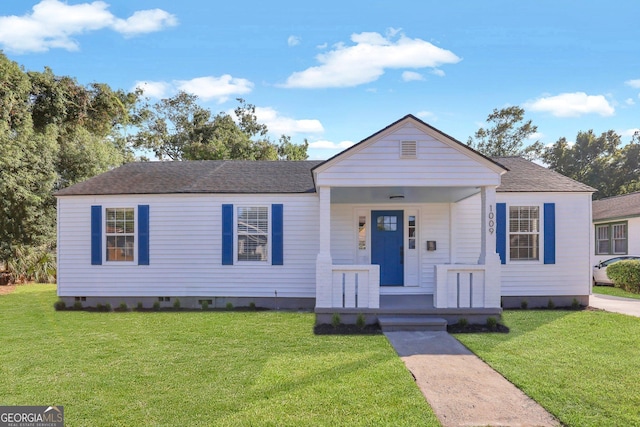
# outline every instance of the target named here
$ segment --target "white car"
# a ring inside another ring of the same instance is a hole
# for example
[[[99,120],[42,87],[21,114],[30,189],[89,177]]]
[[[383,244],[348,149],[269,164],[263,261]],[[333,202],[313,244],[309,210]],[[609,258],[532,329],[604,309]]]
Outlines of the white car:
[[[598,264],[593,267],[593,284],[596,285],[600,284],[609,285],[613,284],[612,280],[608,277],[607,272],[607,266],[621,260],[640,260],[640,256],[621,256],[613,258],[602,261]]]

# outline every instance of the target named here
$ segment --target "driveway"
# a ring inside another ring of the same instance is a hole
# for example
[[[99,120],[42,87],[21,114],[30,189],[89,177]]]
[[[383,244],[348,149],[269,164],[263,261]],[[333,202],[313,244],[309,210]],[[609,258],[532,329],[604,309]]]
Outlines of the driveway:
[[[640,300],[597,294],[591,294],[589,301],[589,305],[596,308],[608,311],[640,317]]]

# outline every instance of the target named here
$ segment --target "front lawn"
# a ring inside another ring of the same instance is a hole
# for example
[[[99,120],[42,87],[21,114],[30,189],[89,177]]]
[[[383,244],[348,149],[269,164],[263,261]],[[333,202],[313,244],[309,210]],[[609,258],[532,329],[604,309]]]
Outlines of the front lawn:
[[[623,289],[612,286],[592,286],[592,290],[594,294],[599,294],[613,296],[629,298],[636,299],[640,299],[640,294],[633,293],[625,291]]]
[[[249,425],[330,425],[395,425],[440,425],[402,362],[384,336],[315,336],[312,331],[314,316],[308,313],[272,312],[161,312],[95,313],[52,310],[56,298],[54,285],[19,286],[12,294],[0,296],[0,405],[64,405],[67,426],[162,425],[170,426]]]
[[[600,311],[520,310],[504,311],[503,320],[510,329],[510,334],[460,334],[455,337],[558,418],[563,424],[571,426],[640,426],[640,318]]]

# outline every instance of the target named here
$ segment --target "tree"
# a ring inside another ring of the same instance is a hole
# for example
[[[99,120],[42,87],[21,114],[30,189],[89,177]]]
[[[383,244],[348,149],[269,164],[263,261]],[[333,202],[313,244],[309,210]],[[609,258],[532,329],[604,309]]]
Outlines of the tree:
[[[71,77],[54,75],[53,71],[47,67],[43,72],[27,72],[31,85],[29,99],[34,131],[40,133],[53,129],[56,133],[59,149],[57,164],[58,179],[57,188],[62,188],[89,178],[133,159],[133,153],[121,133],[130,122],[130,112],[138,99],[138,94],[121,91],[113,91],[107,84],[93,83],[86,87],[79,84]]]
[[[526,146],[525,141],[537,131],[537,126],[533,125],[531,120],[527,121],[523,123],[525,110],[517,106],[503,108],[499,110],[495,108],[485,121],[493,126],[478,129],[473,137],[469,137],[467,145],[488,156],[521,156],[529,159],[533,159],[538,157],[542,149],[542,144],[538,141]]]
[[[137,121],[140,131],[132,138],[136,147],[152,150],[159,160],[213,160],[236,159],[253,160],[306,159],[307,142],[301,145],[292,144],[289,137],[282,137],[279,145],[267,138],[268,130],[267,126],[258,122],[253,105],[246,103],[244,99],[238,98],[239,105],[234,111],[237,121],[223,111],[212,117],[211,112],[197,104],[197,96],[181,92],[170,98],[163,99],[152,105],[144,105],[138,110]]]
[[[4,55],[0,55],[0,150],[1,154],[0,159],[0,260],[8,262],[14,258],[18,249],[25,246],[36,246],[55,241],[55,204],[52,194],[56,180],[55,162],[57,150],[55,129],[46,127],[39,133],[34,132],[29,102],[31,85],[28,77],[15,62],[8,60]]]
[[[640,179],[640,137],[637,133],[630,143],[621,148],[621,137],[612,129],[597,136],[592,130],[578,132],[575,143],[571,144],[563,137],[551,146],[546,148],[542,154],[541,159],[552,169],[564,175],[593,187],[599,191],[593,196],[597,199],[633,191],[639,187]]]

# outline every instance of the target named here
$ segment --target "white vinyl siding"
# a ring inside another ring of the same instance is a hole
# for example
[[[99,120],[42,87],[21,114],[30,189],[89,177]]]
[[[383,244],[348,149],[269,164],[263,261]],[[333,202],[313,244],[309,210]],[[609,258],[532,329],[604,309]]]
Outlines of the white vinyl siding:
[[[483,164],[483,160],[470,158],[467,148],[456,143],[448,144],[441,142],[409,122],[403,126],[391,129],[385,134],[381,135],[378,140],[370,144],[364,143],[360,146],[355,147],[341,158],[339,162],[320,167],[316,185],[345,186],[357,187],[362,186],[403,186],[410,182],[412,186],[463,186],[500,185],[500,173],[493,169],[496,165]],[[401,151],[402,141],[416,141],[418,149],[416,159],[408,161],[397,154]]]
[[[505,203],[509,206],[542,206],[546,203],[555,203],[556,257],[555,264],[544,264],[540,262],[511,262],[501,265],[501,295],[506,296],[537,296],[570,295],[588,295],[590,291],[591,276],[590,249],[592,244],[590,218],[591,195],[587,193],[497,193],[497,203]],[[540,248],[544,248],[543,233],[545,225],[541,214],[540,225]]]
[[[59,271],[58,287],[60,296],[99,296],[103,295],[124,296],[208,296],[273,297],[276,291],[283,297],[315,297],[315,264],[319,248],[318,201],[316,194],[272,195],[226,195],[142,195],[120,196],[78,196],[60,197],[58,201]],[[285,204],[283,241],[285,265],[276,267],[266,263],[243,263],[236,265],[221,265],[222,249],[222,203],[237,206],[268,206],[279,203]],[[149,240],[151,258],[148,266],[112,263],[107,266],[92,266],[90,256],[90,209],[91,205],[114,206],[136,206],[140,204],[151,205]]]

